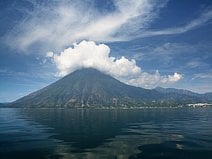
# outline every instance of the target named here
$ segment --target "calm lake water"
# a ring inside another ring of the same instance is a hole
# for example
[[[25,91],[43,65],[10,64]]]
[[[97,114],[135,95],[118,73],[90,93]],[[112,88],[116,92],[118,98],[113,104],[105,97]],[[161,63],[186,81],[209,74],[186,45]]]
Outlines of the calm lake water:
[[[144,159],[148,159],[157,158],[166,159],[170,158],[175,159],[212,159],[212,108],[186,108],[170,109],[166,108],[160,109],[119,110],[96,110],[88,109],[84,110],[68,109],[26,109],[0,108],[0,159],[44,159],[48,158],[57,159],[81,158],[86,159],[101,159],[105,158],[114,159],[135,159],[139,158]]]

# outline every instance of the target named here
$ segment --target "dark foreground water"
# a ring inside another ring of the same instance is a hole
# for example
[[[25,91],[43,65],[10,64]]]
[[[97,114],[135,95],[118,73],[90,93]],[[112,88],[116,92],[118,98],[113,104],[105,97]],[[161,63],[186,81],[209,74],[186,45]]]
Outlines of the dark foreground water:
[[[169,159],[212,159],[212,108],[202,108],[190,109],[186,108],[172,109],[165,108],[161,109],[120,110],[94,110],[88,109],[84,110],[66,109],[62,110],[50,109],[22,109],[2,108],[0,111],[0,159],[43,159],[47,158],[58,159],[58,158],[65,159],[79,158],[92,159],[101,159],[105,158],[114,159],[123,159],[127,158],[134,159],[138,158],[145,159],[160,158]]]

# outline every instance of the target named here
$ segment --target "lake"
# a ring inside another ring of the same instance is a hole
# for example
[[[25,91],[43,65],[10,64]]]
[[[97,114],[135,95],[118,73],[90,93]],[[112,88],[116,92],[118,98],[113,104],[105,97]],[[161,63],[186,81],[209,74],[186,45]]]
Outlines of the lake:
[[[71,158],[88,159],[101,159],[106,158],[113,159],[135,159],[139,158],[146,159],[166,159],[170,158],[175,159],[212,159],[212,108],[165,108],[120,110],[116,109],[109,110],[93,109],[29,109],[7,108],[0,108],[0,159],[67,159]]]

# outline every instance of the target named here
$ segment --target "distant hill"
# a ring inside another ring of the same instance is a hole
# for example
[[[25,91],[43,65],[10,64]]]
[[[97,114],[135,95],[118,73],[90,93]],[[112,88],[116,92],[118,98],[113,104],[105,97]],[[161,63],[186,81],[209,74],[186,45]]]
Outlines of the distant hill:
[[[5,107],[9,105],[9,103],[0,103],[0,107]]]
[[[206,94],[201,94],[200,96],[207,99],[208,101],[212,102],[212,93],[204,93]]]
[[[187,103],[198,102],[205,102],[209,99],[202,96],[196,96],[194,92],[186,91],[159,88],[151,90],[133,86],[127,85],[108,75],[102,73],[95,69],[89,68],[85,69],[78,70],[68,75],[54,83],[40,90],[30,94],[10,104],[10,106],[17,107],[107,107],[140,106],[161,106],[181,104]]]
[[[212,102],[212,93],[208,93],[202,94],[197,93],[187,90],[183,89],[167,88],[157,87],[153,90],[159,91],[158,92],[162,93],[167,96],[184,96],[181,98],[188,98],[190,96],[192,98],[202,99],[200,100],[203,102]]]
[[[168,88],[157,87],[153,90],[159,91],[158,92],[169,94],[167,93],[173,93],[186,95],[193,96],[198,96],[201,94],[195,93],[193,92],[188,90],[182,89]]]

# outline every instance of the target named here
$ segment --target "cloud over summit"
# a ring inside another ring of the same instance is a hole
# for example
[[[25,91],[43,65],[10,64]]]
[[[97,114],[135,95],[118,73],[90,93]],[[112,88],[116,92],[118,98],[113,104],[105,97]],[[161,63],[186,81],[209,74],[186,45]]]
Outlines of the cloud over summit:
[[[163,76],[157,71],[153,74],[148,73],[143,71],[136,63],[134,59],[129,60],[123,56],[120,58],[116,58],[110,55],[110,49],[107,45],[103,44],[97,44],[92,41],[83,41],[78,44],[74,44],[74,46],[66,49],[62,52],[58,54],[52,54],[52,52],[47,52],[47,57],[52,58],[58,70],[58,76],[64,76],[78,69],[85,68],[94,68],[112,76],[120,80],[121,81],[131,85],[139,86],[143,87],[150,88],[163,84],[167,84],[174,83],[182,79],[182,75],[178,73],[174,73],[174,75]]]

